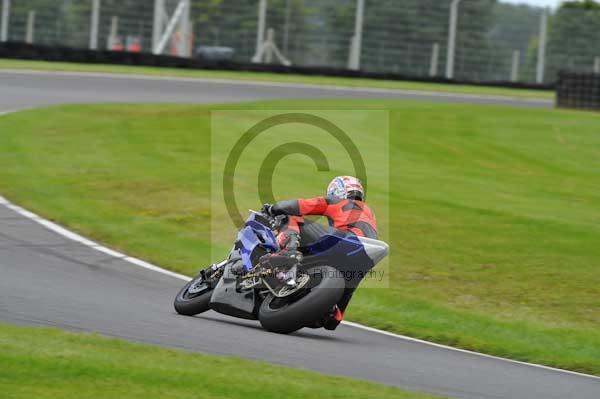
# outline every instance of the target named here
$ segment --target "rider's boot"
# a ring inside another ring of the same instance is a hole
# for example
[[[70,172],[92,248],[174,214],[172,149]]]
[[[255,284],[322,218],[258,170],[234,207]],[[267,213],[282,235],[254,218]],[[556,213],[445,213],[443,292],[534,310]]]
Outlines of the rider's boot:
[[[322,324],[325,329],[330,330],[335,330],[342,321],[344,316],[344,312],[339,308],[337,304],[333,306],[333,307],[328,316],[323,320]]]
[[[338,303],[332,309],[328,315],[323,322],[323,327],[328,330],[335,330],[344,318],[344,313],[353,295],[355,288],[346,288],[342,297]]]
[[[268,254],[261,257],[260,262],[262,264],[268,264],[272,267],[278,269],[279,271],[276,277],[290,286],[296,286],[296,271],[297,267],[301,262],[303,257],[301,252],[298,250],[300,239],[300,237],[298,233],[294,231],[281,232],[278,238],[280,245],[280,250],[274,253]]]

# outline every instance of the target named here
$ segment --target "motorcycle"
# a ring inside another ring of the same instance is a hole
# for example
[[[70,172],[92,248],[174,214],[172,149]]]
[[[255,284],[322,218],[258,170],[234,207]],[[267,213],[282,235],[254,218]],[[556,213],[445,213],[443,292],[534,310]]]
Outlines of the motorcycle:
[[[289,268],[258,261],[265,255],[279,250],[275,233],[288,222],[286,216],[272,216],[252,210],[238,234],[233,247],[226,259],[203,270],[183,287],[175,298],[174,307],[179,314],[191,316],[205,312],[210,309],[223,314],[244,319],[259,320],[263,328],[272,332],[287,334],[305,327],[319,328],[340,300],[347,287],[356,287],[371,269],[387,255],[389,248],[385,242],[335,231],[326,234],[317,241],[300,250],[303,254],[302,261],[295,268],[293,278],[281,278],[291,273]]]

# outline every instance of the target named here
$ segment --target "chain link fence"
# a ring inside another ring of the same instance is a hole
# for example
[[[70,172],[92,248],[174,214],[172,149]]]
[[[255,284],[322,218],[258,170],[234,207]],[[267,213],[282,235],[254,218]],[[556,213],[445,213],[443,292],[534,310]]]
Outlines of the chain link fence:
[[[528,83],[554,83],[559,70],[600,73],[600,5],[591,1],[565,3],[556,11],[492,0],[99,0],[0,0],[2,15],[0,30],[0,40],[75,47],[150,52],[193,57],[198,56],[197,48],[214,49],[228,48],[227,55],[237,62],[289,62],[293,65],[357,69],[372,72],[387,72],[416,77],[444,77],[476,82],[510,81]]]

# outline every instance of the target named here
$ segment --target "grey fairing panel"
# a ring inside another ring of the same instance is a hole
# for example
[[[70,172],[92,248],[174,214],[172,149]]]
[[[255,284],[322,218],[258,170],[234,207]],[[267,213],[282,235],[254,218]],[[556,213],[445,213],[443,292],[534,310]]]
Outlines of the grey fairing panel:
[[[361,242],[368,257],[372,260],[374,265],[375,265],[388,255],[389,251],[389,245],[383,241],[369,238],[365,237],[358,237]]]
[[[229,263],[225,266],[223,277],[219,281],[214,290],[210,302],[210,307],[217,312],[233,316],[251,319],[255,319],[254,311],[255,309],[255,295],[254,290],[250,290],[237,292],[237,277],[230,271],[235,262],[241,262],[241,260],[237,260]]]

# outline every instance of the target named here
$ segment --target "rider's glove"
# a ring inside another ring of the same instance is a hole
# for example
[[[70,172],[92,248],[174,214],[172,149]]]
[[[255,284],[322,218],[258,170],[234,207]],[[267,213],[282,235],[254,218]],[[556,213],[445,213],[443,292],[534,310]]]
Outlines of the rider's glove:
[[[274,216],[272,212],[273,205],[271,204],[265,203],[267,204],[264,204],[261,210],[261,212],[265,214],[270,216]]]

